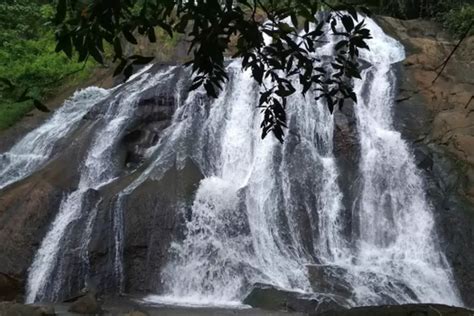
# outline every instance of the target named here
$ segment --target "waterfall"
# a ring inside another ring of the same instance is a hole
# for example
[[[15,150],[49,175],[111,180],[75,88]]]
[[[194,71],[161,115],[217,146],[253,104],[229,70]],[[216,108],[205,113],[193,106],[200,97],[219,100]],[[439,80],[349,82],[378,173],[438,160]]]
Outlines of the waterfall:
[[[359,257],[362,265],[373,267],[369,270],[382,272],[401,281],[414,291],[420,301],[429,301],[450,304],[461,305],[453,279],[443,254],[438,249],[431,206],[427,201],[423,183],[420,172],[416,167],[414,157],[407,144],[401,137],[400,133],[394,130],[392,123],[392,107],[394,106],[396,77],[389,64],[403,60],[402,48],[385,37],[385,41],[381,41],[380,51],[386,51],[381,55],[375,46],[369,59],[374,65],[373,69],[366,70],[363,75],[363,79],[357,88],[361,104],[357,107],[357,111],[363,156],[360,168],[364,179],[364,189],[361,196],[361,204],[359,218],[361,236],[359,242]],[[373,25],[372,29],[376,36],[383,33],[379,26]],[[378,249],[377,254],[373,252],[374,246]],[[406,297],[401,302],[411,300]]]
[[[391,124],[396,79],[392,65],[404,59],[404,48],[386,34],[371,20],[367,20],[374,38],[371,42],[371,51],[362,53],[362,57],[373,65],[362,73],[363,79],[354,83],[359,102],[355,107],[361,146],[361,162],[359,167],[362,180],[362,186],[351,228],[359,234],[355,242],[343,233],[347,221],[341,204],[342,194],[337,182],[339,176],[336,160],[332,153],[333,129],[332,117],[322,102],[315,102],[311,97],[293,96],[289,99],[290,134],[281,146],[272,139],[256,140],[256,99],[249,74],[236,72],[231,65],[232,79],[225,92],[212,105],[197,139],[213,143],[212,152],[192,156],[202,167],[211,164],[197,190],[184,241],[174,243],[171,248],[172,259],[162,272],[165,289],[162,295],[149,297],[148,301],[182,304],[233,304],[243,298],[250,284],[258,282],[268,283],[288,290],[304,292],[311,291],[306,266],[315,264],[339,269],[339,279],[349,285],[353,294],[349,301],[355,305],[421,302],[432,302],[462,305],[449,267],[437,244],[432,211],[426,199],[422,178],[415,165],[413,155],[399,132]],[[331,54],[335,43],[331,42],[320,49],[319,54]]]
[[[81,118],[92,109],[99,114],[91,125],[92,140],[79,168],[80,180],[73,192],[66,192],[30,266],[27,283],[27,303],[57,300],[69,285],[67,277],[76,274],[83,286],[90,272],[89,244],[95,232],[109,229],[112,236],[107,254],[112,265],[107,267],[116,282],[117,292],[126,291],[127,269],[125,258],[128,199],[146,180],[159,181],[172,167],[181,168],[190,159],[203,175],[188,206],[176,196],[177,211],[184,222],[181,233],[169,245],[167,261],[162,267],[158,283],[148,301],[178,304],[239,304],[255,283],[269,284],[278,288],[308,294],[331,294],[311,280],[309,268],[337,270],[333,282],[340,282],[351,294],[346,300],[352,305],[422,302],[462,305],[449,265],[438,244],[432,207],[426,197],[422,175],[415,165],[412,149],[394,127],[392,115],[396,88],[394,65],[405,58],[402,45],[389,37],[370,19],[365,19],[374,38],[369,43],[371,50],[362,52],[360,57],[372,65],[362,71],[362,79],[353,81],[359,102],[354,106],[360,149],[359,165],[354,165],[360,180],[360,191],[351,211],[343,206],[344,190],[340,180],[343,174],[333,150],[335,122],[324,101],[315,101],[314,95],[291,95],[287,104],[289,132],[283,145],[271,137],[260,140],[259,88],[248,71],[241,71],[241,60],[230,61],[227,67],[230,79],[217,99],[210,99],[202,89],[187,93],[189,72],[173,88],[177,105],[170,126],[161,131],[159,141],[146,151],[143,164],[131,171],[118,162],[121,142],[132,121],[142,94],[148,89],[163,89],[174,68],[169,66],[154,75],[148,68],[113,90],[90,88],[79,92],[44,124],[26,136],[8,152],[0,156],[0,188],[23,179],[42,167],[80,125]],[[109,206],[101,206],[104,188],[118,182],[122,185]],[[109,228],[97,227],[96,222],[105,208],[111,222]],[[317,51],[321,57],[333,55],[334,40]],[[78,249],[79,263],[71,264],[66,254],[70,248]]]
[[[363,180],[356,217],[354,230],[358,232],[359,236],[350,259],[345,261],[337,260],[332,263],[346,268],[349,272],[348,280],[354,286],[356,301],[365,304],[378,304],[380,300],[380,293],[388,293],[392,303],[408,303],[414,300],[458,305],[462,305],[448,265],[444,256],[438,248],[432,210],[427,200],[421,175],[415,164],[414,156],[407,144],[393,127],[392,114],[396,92],[396,76],[391,65],[405,59],[404,50],[399,43],[387,36],[383,32],[374,22],[369,20],[368,25],[374,38],[371,42],[371,51],[362,53],[361,57],[371,63],[372,67],[363,71],[361,80],[354,83],[359,102],[355,107],[360,137],[361,152],[360,173]]]

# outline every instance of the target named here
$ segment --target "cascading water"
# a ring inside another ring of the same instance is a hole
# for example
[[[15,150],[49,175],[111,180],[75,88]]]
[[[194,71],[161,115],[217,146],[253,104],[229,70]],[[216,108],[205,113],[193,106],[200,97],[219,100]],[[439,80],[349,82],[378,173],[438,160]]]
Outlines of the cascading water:
[[[384,33],[371,19],[365,19],[374,38],[370,43],[371,51],[360,56],[373,65],[362,72],[362,79],[354,82],[359,102],[354,106],[360,143],[360,164],[358,168],[361,181],[360,193],[351,215],[343,207],[343,191],[338,180],[341,176],[333,149],[334,121],[324,103],[308,96],[294,95],[288,101],[289,133],[283,146],[270,137],[262,141],[259,136],[258,88],[249,73],[240,71],[240,61],[232,61],[228,67],[230,81],[217,100],[209,100],[202,91],[190,92],[178,105],[170,126],[161,133],[159,142],[149,149],[142,168],[137,169],[130,184],[120,191],[110,207],[113,224],[112,269],[120,291],[127,276],[124,260],[125,229],[127,225],[124,215],[128,197],[148,179],[158,180],[174,165],[181,167],[188,158],[195,163],[204,177],[197,188],[190,209],[183,205],[178,211],[186,220],[183,234],[170,245],[168,262],[161,270],[161,284],[155,287],[160,294],[147,299],[169,303],[232,304],[240,302],[254,283],[260,282],[299,292],[312,293],[315,286],[310,279],[307,269],[330,267],[338,271],[334,282],[342,282],[350,291],[349,303],[355,305],[418,302],[432,302],[462,305],[448,265],[437,245],[433,216],[423,188],[423,182],[408,146],[392,125],[392,110],[396,81],[392,65],[405,57],[403,47]],[[89,256],[88,247],[99,211],[101,189],[119,180],[123,174],[115,159],[117,147],[134,111],[141,92],[166,80],[169,70],[152,77],[149,73],[140,74],[134,81],[113,93],[103,115],[98,121],[92,143],[80,169],[81,175],[77,189],[65,196],[56,216],[35,257],[29,272],[27,301],[55,300],[66,285],[67,275],[77,273],[62,255],[73,243],[68,231],[83,222],[79,248],[81,264],[87,275]],[[91,89],[81,110],[80,101],[74,101],[74,112],[67,105],[37,131],[45,132],[28,135],[3,157],[26,154],[20,164],[6,168],[0,175],[0,188],[27,176],[46,161],[52,149],[48,146],[65,137],[87,111],[111,92]],[[322,56],[333,54],[333,43],[328,43],[317,52]],[[186,87],[186,79],[176,86],[178,96]],[[92,203],[88,198],[89,194],[97,197]],[[83,100],[80,93],[72,100]],[[346,234],[348,226],[354,234]]]
[[[371,67],[363,71],[361,80],[354,83],[359,102],[355,107],[360,138],[361,153],[360,173],[363,181],[352,229],[358,233],[358,238],[349,256],[323,262],[346,270],[343,277],[353,287],[355,304],[379,304],[388,298],[388,303],[406,303],[416,301],[462,305],[448,265],[443,255],[438,249],[432,212],[429,204],[426,199],[422,178],[414,163],[414,157],[400,133],[394,130],[392,122],[392,114],[396,89],[396,78],[392,64],[402,61],[405,56],[403,46],[385,34],[372,20],[366,21],[374,38],[371,42],[371,51],[363,53],[360,57],[372,63]]]
[[[279,234],[279,214],[275,210],[276,204],[271,205],[266,202],[276,203],[277,196],[276,171],[273,166],[274,154],[280,150],[279,145],[270,139],[262,144],[258,139],[258,120],[256,104],[258,96],[252,79],[248,72],[240,73],[240,63],[239,60],[228,67],[232,77],[231,82],[212,106],[199,137],[201,141],[210,136],[214,152],[201,152],[192,156],[195,161],[205,168],[210,158],[214,160],[198,190],[192,208],[192,218],[187,224],[187,238],[181,243],[174,243],[171,250],[175,257],[163,271],[164,283],[169,292],[161,300],[177,301],[182,297],[188,302],[225,302],[229,303],[240,298],[249,281],[275,282],[282,287],[297,287],[302,290],[310,288],[304,270],[305,258],[297,258]]]
[[[384,35],[383,31],[370,20],[370,28],[375,40],[371,52],[363,55],[373,66],[363,72],[361,81],[356,83],[356,91],[360,101],[355,108],[358,121],[362,156],[360,168],[363,180],[363,187],[360,198],[359,212],[357,216],[359,238],[357,242],[356,257],[357,265],[362,271],[376,273],[376,279],[392,278],[410,289],[419,301],[461,305],[449,268],[443,255],[437,248],[437,244],[431,207],[427,201],[421,176],[415,165],[413,154],[399,132],[394,130],[392,122],[392,108],[394,104],[396,75],[391,64],[404,60],[404,48],[394,40]],[[392,295],[396,303],[405,303],[414,300],[407,292],[393,290],[393,285],[388,282],[381,291],[392,291]],[[362,302],[377,303],[376,293],[369,293],[366,288],[358,288],[356,283],[356,295]]]
[[[68,133],[76,127],[78,123],[92,107],[109,94],[107,90],[91,87],[86,89],[79,91],[59,109],[52,118],[45,123],[28,134],[8,151],[0,156],[0,189],[29,175],[35,171],[48,160],[54,148],[60,140],[66,137]]]
[[[389,37],[372,21],[367,20],[374,37],[371,43],[372,51],[361,56],[373,65],[363,72],[363,79],[355,84],[360,103],[355,107],[360,131],[362,190],[352,229],[360,233],[355,244],[343,233],[345,217],[341,204],[342,194],[337,183],[338,174],[336,161],[332,153],[333,122],[324,104],[295,96],[289,102],[291,134],[283,146],[277,146],[273,140],[255,141],[255,99],[244,93],[252,89],[247,74],[234,75],[233,83],[214,105],[204,126],[213,128],[219,150],[212,156],[194,157],[203,166],[209,157],[217,160],[197,191],[185,240],[172,246],[173,259],[163,271],[165,296],[148,298],[160,302],[189,303],[231,302],[242,298],[250,283],[261,282],[296,291],[309,291],[306,265],[313,263],[340,269],[339,279],[349,285],[352,291],[351,304],[359,305],[388,303],[433,302],[461,305],[448,265],[437,247],[433,217],[423,189],[423,183],[407,145],[390,124],[396,81],[391,65],[404,59],[404,50],[399,43]],[[333,42],[320,49],[322,54],[332,54]],[[221,109],[220,103],[226,103],[227,109]]]
[[[137,96],[142,90],[153,85],[165,76],[166,72],[150,78],[149,74],[144,75],[122,93],[118,94],[108,106],[104,115],[102,127],[96,133],[96,137],[91,146],[81,170],[81,176],[77,190],[65,197],[61,203],[59,211],[46,236],[43,240],[30,268],[27,286],[27,296],[26,301],[30,303],[40,300],[54,300],[61,289],[63,275],[58,273],[53,277],[52,273],[56,267],[61,265],[61,252],[67,242],[64,238],[69,225],[84,215],[85,195],[92,190],[98,190],[118,176],[114,155],[115,144],[119,139],[133,111]]]

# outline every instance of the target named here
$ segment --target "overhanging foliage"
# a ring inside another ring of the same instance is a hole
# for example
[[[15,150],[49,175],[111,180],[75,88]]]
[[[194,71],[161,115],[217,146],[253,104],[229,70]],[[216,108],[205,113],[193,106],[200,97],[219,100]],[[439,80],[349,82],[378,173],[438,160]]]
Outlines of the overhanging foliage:
[[[178,1],[168,0],[58,0],[54,22],[57,26],[57,51],[62,51],[71,58],[75,49],[79,54],[79,62],[91,57],[100,63],[104,63],[104,40],[114,47],[114,59],[119,62],[115,74],[124,73],[126,77],[132,75],[133,65],[149,63],[154,56],[125,56],[123,46],[123,39],[136,46],[136,33],[146,35],[151,43],[156,41],[155,27],[163,28],[171,37],[177,33],[184,34],[189,40],[189,49],[192,59],[187,65],[191,66],[195,75],[191,89],[204,88],[209,96],[216,97],[228,78],[226,72],[224,61],[231,45],[236,42],[233,57],[242,57],[242,69],[250,69],[254,78],[262,88],[259,104],[263,113],[262,138],[271,132],[282,143],[286,126],[286,99],[298,90],[305,95],[309,90],[316,99],[323,99],[332,113],[336,105],[342,107],[346,99],[357,101],[352,88],[352,78],[360,78],[358,58],[359,49],[370,49],[366,41],[371,37],[358,10],[368,14],[366,9],[345,4],[333,6],[325,1],[313,0],[227,0],[223,1],[213,0]],[[337,39],[331,61],[322,63],[315,52],[332,37]],[[328,14],[318,14],[323,8]]]

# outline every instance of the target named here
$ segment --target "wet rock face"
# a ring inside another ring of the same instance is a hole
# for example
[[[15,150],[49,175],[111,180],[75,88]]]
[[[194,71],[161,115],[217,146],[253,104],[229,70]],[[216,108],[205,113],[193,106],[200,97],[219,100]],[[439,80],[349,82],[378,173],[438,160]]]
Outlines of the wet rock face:
[[[295,292],[286,291],[269,285],[257,283],[253,287],[253,288],[242,302],[255,308],[259,308],[267,310],[296,312],[309,313],[322,313],[331,310],[342,310],[348,307],[347,302],[336,295],[318,295],[310,296]]]
[[[101,193],[102,199],[89,245],[91,282],[97,285],[98,290],[102,293],[116,294],[119,285],[115,273],[116,269],[115,254],[115,232],[113,224],[119,205],[123,214],[123,270],[124,278],[123,291],[127,293],[147,293],[160,291],[160,273],[163,267],[168,261],[168,250],[170,242],[179,238],[184,228],[184,215],[181,211],[192,203],[195,190],[203,177],[197,166],[190,160],[186,160],[181,166],[174,165],[161,177],[155,180],[151,178],[141,184],[127,196],[123,200],[121,207],[117,202],[117,194],[137,178],[131,177],[110,185],[103,189]],[[144,171],[139,169],[137,176]]]
[[[67,154],[52,161],[41,171],[19,182],[0,190],[0,248],[0,298],[9,300],[21,298],[24,293],[27,271],[40,244],[61,202],[64,193],[71,189],[77,182],[78,176],[75,168],[70,168],[69,163],[75,160]],[[76,146],[76,153],[81,152]]]
[[[398,39],[406,46],[407,58],[399,67],[400,91],[397,104],[394,110],[394,120],[396,127],[413,148],[416,162],[424,177],[427,189],[427,195],[434,209],[438,234],[443,250],[453,270],[454,277],[466,306],[474,306],[474,274],[472,270],[474,263],[474,256],[470,255],[474,241],[474,102],[471,98],[474,90],[474,65],[472,61],[474,57],[474,37],[467,38],[449,63],[441,76],[433,83],[437,73],[437,67],[445,60],[457,41],[444,34],[435,24],[424,21],[402,21],[384,17],[379,20],[386,32]]]
[[[135,167],[143,162],[145,150],[157,144],[164,129],[170,125],[172,118],[177,106],[176,101],[176,86],[182,75],[182,68],[176,68],[173,78],[166,83],[166,86],[154,87],[148,89],[140,93],[140,98],[137,103],[133,118],[133,122],[127,129],[123,137],[122,142],[125,148],[125,165],[128,167]]]
[[[17,279],[7,274],[5,274],[0,272],[0,301],[12,301],[16,299],[22,291],[21,284],[20,280]]]
[[[183,214],[181,212],[186,206],[190,207],[193,201],[194,193],[203,177],[196,165],[189,159],[182,168],[174,165],[160,180],[149,180],[138,187],[131,195],[127,201],[127,210],[125,214],[125,271],[127,275],[127,282],[125,286],[128,292],[159,291],[161,283],[160,272],[168,260],[169,255],[168,251],[170,242],[178,239],[184,228]],[[145,228],[147,233],[143,234]]]
[[[49,183],[45,182],[40,179],[36,179],[36,181],[31,181],[25,182],[17,186],[6,189],[2,195],[1,201],[0,212],[2,215],[3,228],[0,232],[0,237],[2,241],[0,248],[0,262],[2,262],[0,269],[6,274],[19,277],[23,277],[28,267],[35,250],[38,246],[40,242],[54,210],[58,206],[61,195],[60,190]],[[43,212],[38,212],[38,210],[43,210]]]
[[[360,142],[357,127],[357,119],[354,110],[354,103],[346,103],[341,110],[336,110],[334,114],[334,127],[333,150],[340,174],[338,178],[338,183],[343,195],[342,199],[342,204],[345,209],[344,213],[348,217],[345,219],[346,227],[346,234],[349,240],[351,235],[357,234],[357,232],[351,231],[352,227],[356,227],[358,225],[352,225],[352,221],[351,214],[357,211],[352,209],[358,205],[354,203],[357,199],[361,189],[358,173],[358,168],[360,161]],[[353,179],[349,184],[347,179]]]
[[[336,156],[345,156],[356,163],[360,154],[360,149],[359,138],[357,128],[357,119],[354,110],[354,106],[358,106],[351,103],[344,105],[341,110],[336,110],[334,114],[335,129],[334,142],[334,152]]]
[[[309,280],[314,292],[325,293],[332,293],[346,299],[351,299],[353,294],[353,287],[343,278],[347,275],[347,271],[344,269],[336,266],[322,265],[307,265]]]
[[[450,53],[457,41],[445,33],[435,24],[425,21],[402,21],[384,17],[379,20],[385,30],[401,41],[405,45],[407,52],[407,57],[403,64],[403,70],[398,107],[414,117],[406,126],[405,132],[409,131],[408,135],[417,134],[416,129],[424,129],[418,136],[418,141],[427,144],[436,144],[447,154],[451,155],[455,159],[465,164],[465,173],[471,174],[474,169],[474,101],[473,97],[474,85],[474,36],[465,39],[439,78],[435,80],[439,67]],[[474,181],[470,178],[464,187],[460,187],[462,194],[474,203]]]
[[[384,304],[398,304],[397,299],[390,296],[390,289],[404,292],[410,297],[412,301],[419,301],[414,292],[404,284],[396,279],[370,272],[358,272],[357,275],[351,274],[351,271],[342,267],[333,265],[324,265],[307,265],[308,275],[311,286],[315,293],[323,293],[337,297],[341,301],[352,302],[357,301],[355,287],[370,288],[373,293],[387,293],[382,295]],[[377,283],[372,281],[377,279]]]
[[[80,314],[85,314],[89,315],[94,314],[99,314],[103,311],[102,310],[101,306],[94,294],[90,293],[86,293],[85,295],[80,297],[72,303],[68,310],[69,311],[73,313]]]

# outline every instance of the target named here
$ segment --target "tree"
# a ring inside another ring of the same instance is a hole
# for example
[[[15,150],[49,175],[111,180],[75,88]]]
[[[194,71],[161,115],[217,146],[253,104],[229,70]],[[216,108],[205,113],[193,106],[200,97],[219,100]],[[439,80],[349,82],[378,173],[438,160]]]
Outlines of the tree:
[[[136,34],[146,35],[151,43],[156,41],[155,28],[162,28],[172,37],[176,33],[184,34],[189,40],[192,59],[187,65],[193,68],[194,77],[191,90],[203,86],[209,96],[216,97],[228,78],[225,67],[225,57],[231,45],[235,44],[233,57],[242,57],[242,68],[251,70],[253,77],[262,88],[259,106],[263,111],[262,139],[271,132],[282,143],[286,126],[286,99],[299,89],[304,95],[309,91],[318,99],[323,98],[332,113],[336,105],[342,107],[346,99],[358,102],[352,87],[352,78],[360,78],[358,58],[359,49],[370,49],[365,41],[371,38],[369,30],[365,28],[364,20],[357,12],[370,13],[364,8],[346,4],[333,5],[323,0],[106,0],[58,0],[56,14],[53,21],[56,26],[57,52],[62,51],[71,58],[74,50],[78,52],[80,62],[90,57],[104,64],[104,41],[113,46],[114,59],[118,64],[115,74],[123,73],[127,77],[132,74],[133,65],[149,63],[154,56],[124,56],[122,38],[132,44],[137,44]],[[322,64],[315,54],[317,47],[332,37],[337,40],[331,62]],[[319,14],[322,9],[327,14]]]

